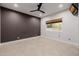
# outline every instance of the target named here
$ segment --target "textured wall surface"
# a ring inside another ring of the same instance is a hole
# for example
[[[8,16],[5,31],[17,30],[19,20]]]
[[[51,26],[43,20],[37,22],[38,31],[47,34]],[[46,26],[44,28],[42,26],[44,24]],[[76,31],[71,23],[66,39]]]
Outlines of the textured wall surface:
[[[59,40],[64,41],[62,40],[69,42],[78,43],[79,45],[79,17],[78,16],[74,16],[69,10],[65,10],[61,12],[47,17],[41,19],[41,35],[46,37],[53,38],[57,38],[57,40]],[[57,19],[58,18],[62,18],[62,22],[63,22],[62,26],[62,30],[61,31],[57,31],[52,28],[53,29],[48,29],[45,22],[48,20],[50,20]]]
[[[15,11],[5,8],[1,7],[1,13],[2,13],[1,17],[2,15],[1,19],[2,17],[1,21],[2,19],[1,24],[2,22],[1,26],[2,32],[1,30],[1,35],[2,39],[1,42],[5,42],[9,41],[18,40],[20,37],[20,39],[25,38],[37,36],[41,35],[40,34],[40,18],[35,17],[30,15],[25,14]]]

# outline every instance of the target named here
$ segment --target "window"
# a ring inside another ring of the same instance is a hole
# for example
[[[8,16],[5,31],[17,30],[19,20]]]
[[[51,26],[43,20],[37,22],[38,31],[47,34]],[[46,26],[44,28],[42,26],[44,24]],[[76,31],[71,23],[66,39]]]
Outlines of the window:
[[[61,30],[62,28],[62,18],[58,18],[58,19],[46,21],[47,28],[52,28],[56,30]]]

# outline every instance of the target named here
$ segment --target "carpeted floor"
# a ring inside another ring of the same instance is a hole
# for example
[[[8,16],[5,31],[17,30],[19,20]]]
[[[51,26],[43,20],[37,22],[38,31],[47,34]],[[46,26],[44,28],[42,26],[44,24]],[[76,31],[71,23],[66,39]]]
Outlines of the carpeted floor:
[[[4,56],[8,55],[6,56],[79,56],[79,48],[73,45],[64,43],[57,41],[44,38],[40,37],[35,37],[37,38],[31,38],[20,40],[15,41],[7,43],[2,43],[0,46],[0,55]]]

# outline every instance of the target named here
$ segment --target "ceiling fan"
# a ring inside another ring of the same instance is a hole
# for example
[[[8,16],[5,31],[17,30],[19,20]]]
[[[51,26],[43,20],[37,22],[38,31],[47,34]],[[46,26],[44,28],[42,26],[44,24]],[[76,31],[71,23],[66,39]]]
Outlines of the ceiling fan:
[[[46,13],[44,11],[40,10],[42,6],[42,3],[40,3],[36,6],[39,7],[35,10],[29,11],[32,12],[38,11],[44,13]]]

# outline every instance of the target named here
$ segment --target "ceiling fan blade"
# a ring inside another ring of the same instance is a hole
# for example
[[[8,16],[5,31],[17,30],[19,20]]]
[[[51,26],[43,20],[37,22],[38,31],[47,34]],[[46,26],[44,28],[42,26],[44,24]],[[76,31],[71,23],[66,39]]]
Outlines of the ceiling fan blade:
[[[33,10],[29,12],[34,12],[38,10]]]
[[[40,12],[45,13],[44,11],[40,10],[39,9]]]
[[[38,6],[38,9],[36,10],[40,10],[40,9],[42,5],[42,3],[38,3],[40,4],[36,6]]]

